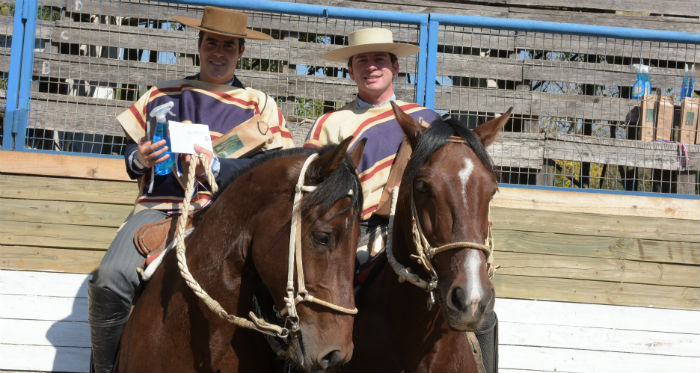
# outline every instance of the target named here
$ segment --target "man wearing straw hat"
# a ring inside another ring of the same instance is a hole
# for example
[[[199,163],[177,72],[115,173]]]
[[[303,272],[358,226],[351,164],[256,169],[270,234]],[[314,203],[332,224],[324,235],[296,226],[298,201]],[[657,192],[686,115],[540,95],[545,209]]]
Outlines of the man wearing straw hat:
[[[232,10],[206,6],[201,19],[175,16],[176,21],[199,30],[198,49],[200,60],[199,74],[179,80],[158,83],[144,94],[132,107],[116,117],[131,140],[127,143],[125,154],[127,172],[134,179],[139,178],[139,193],[134,210],[121,227],[98,268],[93,274],[88,286],[93,370],[97,372],[111,372],[121,334],[128,317],[132,301],[142,282],[136,270],[145,260],[135,245],[134,235],[143,226],[161,221],[180,212],[187,175],[180,174],[182,170],[187,170],[191,157],[183,154],[165,176],[153,171],[155,165],[168,160],[166,141],[152,142],[154,119],[152,114],[157,107],[166,107],[167,119],[183,123],[207,124],[215,154],[194,144],[195,151],[204,154],[219,182],[250,162],[261,151],[283,147],[293,147],[293,142],[282,115],[275,101],[265,93],[245,86],[235,75],[235,68],[245,49],[245,39],[270,40],[270,36],[246,28],[248,15]],[[212,199],[211,187],[203,176],[203,168],[200,164],[196,170],[197,184],[192,198],[194,209],[205,207]]]
[[[358,259],[361,263],[382,250],[387,231],[389,207],[389,190],[399,185],[391,171],[401,147],[404,135],[393,114],[390,102],[394,101],[408,114],[416,120],[430,123],[441,116],[434,111],[416,104],[396,100],[392,81],[398,76],[399,68],[398,58],[414,55],[420,50],[416,45],[394,42],[392,32],[382,28],[368,28],[355,31],[348,35],[348,45],[331,51],[323,55],[324,59],[335,62],[347,63],[348,73],[357,86],[358,92],[354,100],[338,110],[323,115],[316,120],[306,138],[304,147],[321,147],[330,143],[338,143],[349,136],[354,136],[348,152],[363,139],[367,139],[358,173],[361,181],[364,199],[360,245],[358,249]],[[486,372],[497,372],[497,321],[494,314],[493,319],[485,323],[483,330],[476,333],[481,347]]]

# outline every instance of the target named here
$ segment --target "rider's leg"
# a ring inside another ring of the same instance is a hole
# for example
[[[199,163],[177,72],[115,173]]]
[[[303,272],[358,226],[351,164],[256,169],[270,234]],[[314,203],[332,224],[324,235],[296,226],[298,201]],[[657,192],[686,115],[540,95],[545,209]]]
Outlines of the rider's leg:
[[[488,373],[493,373],[498,372],[498,320],[495,312],[493,312],[489,318],[484,323],[481,329],[476,332],[475,333],[481,349],[485,371]]]
[[[91,334],[93,368],[95,372],[111,372],[113,368],[121,334],[128,318],[132,301],[140,284],[140,279],[136,270],[142,264],[144,257],[139,253],[134,244],[134,235],[137,230],[144,225],[162,220],[167,217],[164,212],[156,210],[144,210],[130,217],[118,232],[105,255],[99,267],[93,274],[88,286],[88,312]]]

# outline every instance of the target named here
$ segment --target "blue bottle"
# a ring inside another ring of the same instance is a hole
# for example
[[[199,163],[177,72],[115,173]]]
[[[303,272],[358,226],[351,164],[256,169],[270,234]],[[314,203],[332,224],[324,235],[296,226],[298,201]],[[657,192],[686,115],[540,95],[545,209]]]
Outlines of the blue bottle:
[[[680,98],[681,100],[686,97],[688,97],[687,92],[688,94],[688,79],[689,77],[688,66],[689,65],[685,64],[683,82],[682,81],[682,86],[680,92]]]
[[[646,91],[645,80],[642,70],[643,63],[641,64],[634,64],[636,71],[636,80],[632,88],[631,95],[631,99],[642,99]]]
[[[169,149],[164,153],[163,153],[159,159],[166,155],[171,156],[165,161],[155,165],[155,173],[159,175],[166,175],[172,173],[172,168],[175,164],[175,158],[170,150],[171,148],[169,133],[168,122],[166,118],[166,114],[175,115],[170,111],[174,105],[174,102],[168,102],[154,108],[149,114],[151,118],[155,118],[156,122],[153,138],[153,144],[163,139],[167,141],[166,145]]]
[[[694,84],[695,68],[694,64],[691,64],[691,68],[688,74],[688,81],[686,86],[685,97],[692,97],[693,92],[694,88]]]

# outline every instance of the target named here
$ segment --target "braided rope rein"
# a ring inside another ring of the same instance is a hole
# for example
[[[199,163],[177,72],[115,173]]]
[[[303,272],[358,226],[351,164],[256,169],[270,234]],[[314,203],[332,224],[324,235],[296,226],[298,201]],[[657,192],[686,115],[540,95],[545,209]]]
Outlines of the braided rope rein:
[[[299,331],[299,319],[296,309],[297,304],[303,302],[310,302],[315,303],[335,311],[353,315],[357,313],[357,308],[346,308],[317,298],[309,294],[305,287],[301,251],[301,219],[300,204],[302,193],[315,190],[316,186],[304,186],[304,179],[306,171],[311,162],[318,157],[318,153],[314,153],[306,159],[303,165],[295,188],[290,235],[288,266],[287,297],[284,298],[285,306],[277,315],[286,317],[285,325],[291,324],[289,328],[270,323],[258,317],[251,311],[248,315],[251,320],[230,314],[198,284],[190,272],[186,260],[186,249],[184,241],[187,218],[191,208],[189,197],[194,191],[195,170],[197,163],[202,163],[205,169],[205,173],[214,193],[219,190],[209,164],[204,156],[193,155],[189,166],[187,182],[183,202],[182,213],[178,219],[177,225],[176,244],[178,264],[181,274],[186,283],[210,310],[225,320],[238,326],[258,331],[264,334],[285,339],[289,336],[290,330],[294,332]],[[294,287],[293,275],[295,261],[297,265],[298,283],[298,290],[295,296]]]
[[[289,333],[288,329],[267,322],[255,316],[253,312],[249,312],[250,320],[245,318],[230,314],[225,310],[221,304],[210,296],[200,285],[190,272],[186,260],[185,233],[187,219],[191,210],[190,199],[194,189],[195,173],[197,163],[201,162],[205,169],[205,174],[214,194],[218,191],[218,186],[215,181],[214,177],[210,164],[206,161],[206,157],[198,155],[192,155],[188,171],[188,178],[186,186],[181,215],[179,216],[177,224],[176,243],[176,252],[180,273],[186,283],[192,290],[196,296],[200,298],[209,309],[223,319],[237,326],[258,331],[265,334],[285,339]]]

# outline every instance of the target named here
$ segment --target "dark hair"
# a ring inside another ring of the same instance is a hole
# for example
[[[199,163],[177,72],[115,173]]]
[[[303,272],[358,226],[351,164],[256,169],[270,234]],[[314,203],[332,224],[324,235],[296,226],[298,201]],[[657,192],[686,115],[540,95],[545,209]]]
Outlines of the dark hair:
[[[201,44],[203,40],[205,31],[201,30],[199,32],[198,43],[198,47],[202,45]],[[245,39],[243,38],[236,38],[239,42],[239,51],[242,49],[245,43]]]
[[[398,60],[397,56],[395,54],[388,52],[383,52],[389,54],[390,58],[392,64],[396,63]],[[348,66],[349,68],[352,67],[352,62],[353,56],[351,56],[348,60]]]

